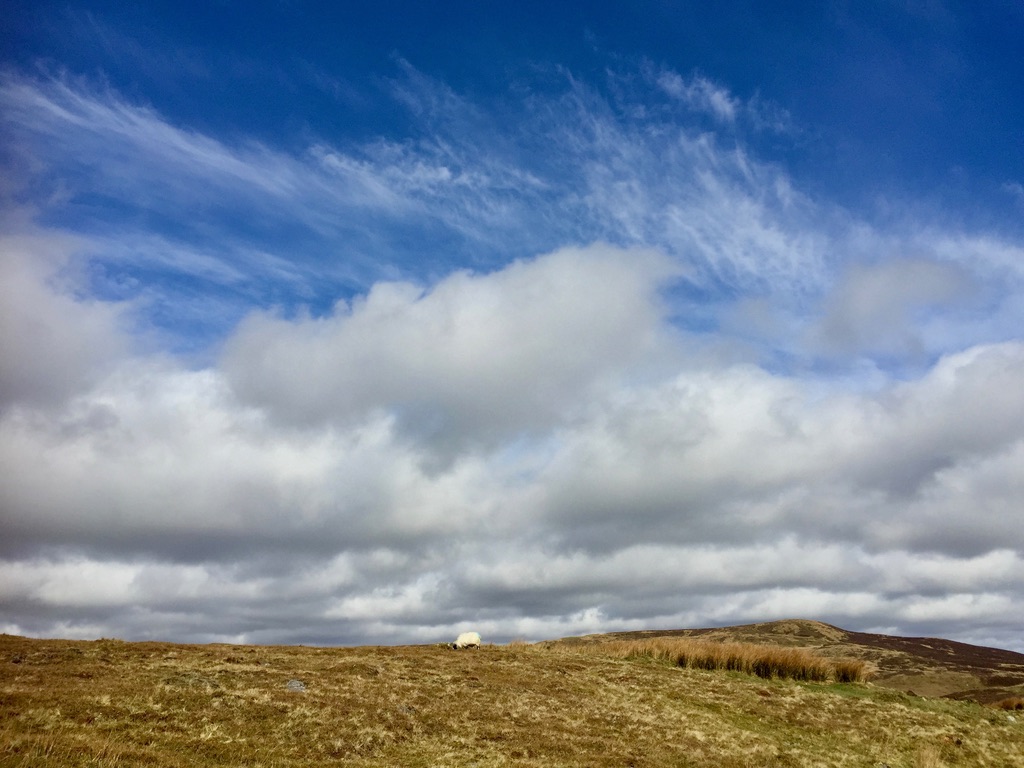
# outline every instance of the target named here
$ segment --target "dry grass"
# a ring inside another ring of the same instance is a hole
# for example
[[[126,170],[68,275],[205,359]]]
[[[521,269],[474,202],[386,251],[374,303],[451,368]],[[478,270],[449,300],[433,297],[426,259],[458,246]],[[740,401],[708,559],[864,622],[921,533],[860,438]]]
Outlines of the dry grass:
[[[458,652],[435,646],[347,648],[188,646],[154,643],[46,641],[0,636],[0,766],[152,766],[156,768],[239,766],[290,768],[336,764],[351,766],[595,766],[756,768],[760,766],[1024,766],[1024,723],[1010,713],[971,703],[926,699],[864,685],[769,679],[524,644]],[[288,690],[291,679],[305,683],[302,693]]]
[[[931,745],[925,745],[919,749],[915,756],[913,764],[914,768],[944,768],[944,764],[941,758],[940,751],[935,747]]]
[[[1024,697],[1019,697],[1015,696],[999,700],[994,706],[1003,710],[1024,710]]]
[[[967,699],[983,704],[992,704],[1011,697],[1024,697],[1024,654],[1006,650],[976,646],[935,638],[910,638],[848,631],[816,621],[800,619],[787,619],[776,621],[728,627],[689,629],[645,630],[573,637],[544,642],[545,647],[596,644],[610,641],[691,638],[706,642],[732,642],[805,649],[830,659],[854,659],[862,661],[875,685],[930,697],[951,697]]]
[[[804,681],[855,683],[865,681],[867,665],[863,661],[855,659],[827,659],[805,649],[747,643],[703,641],[689,638],[655,638],[644,640],[611,641],[602,643],[570,646],[578,650],[621,658],[644,657],[668,661],[682,668],[718,671],[734,671],[769,679],[777,678]]]

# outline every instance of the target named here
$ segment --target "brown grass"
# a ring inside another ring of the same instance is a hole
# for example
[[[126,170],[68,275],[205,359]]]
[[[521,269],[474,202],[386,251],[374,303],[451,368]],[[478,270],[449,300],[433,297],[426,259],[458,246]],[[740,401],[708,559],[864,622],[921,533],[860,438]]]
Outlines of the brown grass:
[[[940,751],[935,747],[931,745],[926,745],[919,748],[915,755],[913,764],[914,768],[943,768],[945,764],[942,762]]]
[[[1002,710],[1024,710],[1024,697],[1009,697],[996,702],[995,707]]]
[[[653,768],[672,766],[736,768],[823,766],[1024,766],[1024,724],[1014,715],[972,703],[927,699],[866,685],[755,677],[537,645],[491,646],[460,653],[440,646],[320,648],[33,640],[0,635],[0,766],[151,766],[155,768],[238,766],[289,768],[324,765],[429,767],[460,766],[579,766]],[[305,691],[288,690],[290,680],[303,681]]]
[[[971,700],[988,706],[1008,697],[1024,697],[1024,654],[1000,649],[975,646],[937,638],[906,638],[886,635],[852,632],[819,622],[800,619],[786,620],[719,628],[644,630],[591,635],[544,642],[544,646],[563,646],[601,643],[616,640],[643,640],[686,637],[703,641],[753,643],[762,645],[803,648],[830,659],[857,659],[863,661],[873,683],[879,686],[930,697],[947,697]]]
[[[654,638],[646,640],[617,641],[571,646],[577,650],[622,658],[644,657],[668,661],[682,668],[716,671],[734,671],[769,679],[777,678],[805,681],[852,683],[863,682],[866,678],[867,665],[863,661],[855,659],[827,659],[805,649],[747,643],[702,641],[690,638]]]

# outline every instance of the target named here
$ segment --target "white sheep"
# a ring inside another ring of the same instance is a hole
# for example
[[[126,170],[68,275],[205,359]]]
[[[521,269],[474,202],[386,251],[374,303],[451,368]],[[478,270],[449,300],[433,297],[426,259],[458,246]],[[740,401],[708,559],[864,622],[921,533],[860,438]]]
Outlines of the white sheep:
[[[477,632],[464,632],[459,635],[451,647],[454,649],[477,648],[481,646],[481,635]]]

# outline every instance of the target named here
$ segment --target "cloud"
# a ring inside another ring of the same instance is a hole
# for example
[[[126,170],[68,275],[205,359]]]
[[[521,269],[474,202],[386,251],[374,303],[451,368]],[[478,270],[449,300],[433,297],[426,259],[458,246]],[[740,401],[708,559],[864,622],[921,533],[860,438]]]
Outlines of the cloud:
[[[100,302],[76,300],[73,285],[61,287],[61,270],[69,266],[70,256],[82,243],[72,236],[22,229],[9,218],[5,218],[11,228],[0,240],[0,355],[4,362],[0,369],[0,413],[16,403],[51,404],[72,396],[102,375],[126,348],[126,340],[119,331],[122,324],[121,308]]]
[[[642,83],[622,95],[625,105],[610,104],[595,88],[559,72],[536,97],[520,100],[512,92],[498,111],[483,111],[408,64],[402,62],[391,95],[410,110],[418,130],[407,136],[338,143],[321,138],[294,152],[246,139],[226,140],[174,124],[151,106],[132,103],[113,90],[67,75],[31,78],[8,72],[0,81],[0,96],[11,154],[22,158],[19,173],[23,185],[48,191],[47,211],[98,242],[90,257],[112,275],[139,274],[148,291],[166,291],[165,300],[154,296],[150,316],[174,333],[174,307],[192,305],[184,287],[219,302],[225,291],[246,290],[258,306],[284,302],[291,312],[314,296],[363,292],[381,278],[432,281],[446,272],[449,259],[486,270],[568,245],[604,241],[623,247],[656,247],[685,266],[689,280],[706,291],[766,286],[779,278],[812,290],[822,282],[822,257],[830,236],[815,223],[817,209],[776,169],[759,162],[742,148],[681,124],[672,113],[637,114],[633,107],[652,99],[649,86]],[[118,257],[132,243],[130,262]],[[282,268],[291,285],[279,283]]]
[[[843,542],[883,549],[895,547],[974,555],[998,547],[1000,542],[1021,546],[1004,513],[1015,490],[1012,472],[980,498],[951,491],[951,476],[970,486],[988,461],[1007,470],[1024,430],[1024,403],[1012,383],[1024,361],[1020,344],[978,349],[942,360],[925,378],[868,395],[817,394],[814,386],[747,367],[684,374],[653,389],[621,397],[562,440],[562,449],[545,469],[548,514],[562,522],[559,535],[565,546],[604,551],[633,542],[726,542],[784,530],[810,540]],[[947,515],[930,512],[940,497]]]
[[[662,255],[597,246],[586,249],[566,249],[529,261],[519,261],[486,276],[457,271],[426,290],[410,283],[381,283],[350,305],[339,304],[328,317],[287,320],[263,313],[247,318],[227,346],[223,365],[236,394],[286,423],[309,425],[330,421],[343,424],[358,423],[373,411],[395,415],[401,428],[432,438],[432,443],[486,443],[549,426],[588,399],[595,386],[612,381],[647,358],[665,330],[657,296],[661,284],[677,270]]]
[[[772,373],[747,365],[687,361],[664,314],[659,289],[671,272],[656,253],[597,247],[563,250],[487,274],[455,273],[428,287],[385,283],[321,320],[254,316],[230,342],[222,366],[190,371],[163,357],[122,357],[118,366],[59,403],[21,408],[0,419],[3,527],[4,604],[19,617],[14,631],[72,634],[117,627],[117,634],[201,640],[343,642],[435,640],[470,622],[497,637],[809,615],[863,627],[895,622],[918,631],[986,632],[1012,645],[1008,620],[1021,601],[1014,591],[1024,542],[1012,524],[1024,432],[1024,402],[1018,394],[1024,351],[1018,343],[979,347],[940,360],[924,377],[865,394]],[[408,420],[409,399],[422,409],[421,421]],[[74,570],[92,574],[88,584],[68,579]],[[446,424],[437,434],[423,424]]]
[[[1011,182],[1007,181],[1001,187],[1002,191],[1007,194],[1015,200],[1019,207],[1024,205],[1024,185],[1018,182]]]
[[[693,112],[706,114],[720,127],[737,130],[747,126],[757,132],[769,132],[780,135],[794,134],[798,132],[789,113],[779,105],[757,94],[747,99],[741,99],[724,86],[696,73],[687,78],[669,69],[658,69],[651,63],[645,61],[642,68],[646,77],[668,96],[673,103],[678,104]]]
[[[854,264],[846,271],[833,291],[825,300],[825,308],[819,325],[812,332],[820,349],[827,354],[846,356],[860,354],[906,358],[920,357],[925,351],[924,340],[914,331],[923,314],[945,314],[963,307],[976,289],[969,274],[953,265],[919,260],[897,259],[874,265]]]
[[[1,242],[0,369],[0,602],[5,632],[83,636],[306,643],[434,641],[473,627],[496,639],[809,616],[861,629],[883,628],[1019,645],[1022,533],[1014,525],[1024,453],[1024,348],[1021,344],[1020,244],[1007,236],[912,218],[881,224],[813,197],[781,168],[760,158],[741,138],[749,105],[713,83],[664,74],[668,92],[622,77],[614,99],[557,69],[528,96],[509,94],[495,111],[402,63],[391,94],[409,109],[417,131],[355,143],[321,136],[297,149],[203,134],[109,91],[66,76],[34,79],[7,74],[0,89],[10,147],[24,148],[16,192],[33,200],[35,221],[15,220]],[[678,117],[700,107],[728,130]]]
[[[694,110],[707,112],[720,122],[731,123],[735,121],[740,107],[739,103],[726,88],[716,85],[703,76],[696,75],[687,81],[676,72],[666,71],[661,73],[657,79],[658,85],[670,96],[681,101]]]

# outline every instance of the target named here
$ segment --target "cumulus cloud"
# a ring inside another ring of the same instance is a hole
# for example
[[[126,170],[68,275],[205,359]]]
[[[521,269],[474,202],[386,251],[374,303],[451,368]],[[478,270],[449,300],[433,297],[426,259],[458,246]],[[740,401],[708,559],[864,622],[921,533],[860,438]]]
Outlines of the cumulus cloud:
[[[529,261],[520,261],[492,274],[455,273],[427,289],[408,283],[381,283],[349,305],[340,303],[328,317],[287,320],[263,313],[247,318],[228,344],[223,365],[235,392],[245,401],[260,406],[285,422],[309,425],[329,421],[358,424],[371,412],[394,414],[400,427],[442,443],[491,442],[545,426],[590,399],[596,387],[626,376],[632,367],[645,361],[666,332],[657,290],[677,270],[663,255],[598,246],[587,249],[567,249]]]
[[[126,343],[119,332],[122,314],[119,308],[101,302],[76,300],[74,283],[70,276],[61,277],[61,271],[69,266],[70,257],[81,244],[75,237],[23,228],[6,218],[9,234],[0,237],[0,356],[0,412],[16,403],[53,404],[75,394],[104,373],[124,349]]]
[[[430,287],[384,284],[320,321],[256,316],[231,339],[222,367],[190,371],[162,358],[124,358],[116,370],[57,405],[8,413],[0,423],[0,462],[9,481],[2,486],[4,604],[18,607],[19,631],[54,632],[55,618],[149,637],[176,631],[187,614],[191,639],[354,641],[379,638],[436,639],[469,618],[499,637],[810,614],[867,627],[895,619],[918,629],[949,621],[998,633],[999,617],[1019,605],[1012,591],[1024,544],[1008,513],[1019,494],[1024,405],[1016,383],[1024,372],[1024,351],[1018,343],[976,348],[940,361],[925,377],[871,393],[847,393],[745,365],[680,364],[678,339],[663,314],[657,286],[670,274],[661,256],[599,247],[561,251],[484,275],[457,273]],[[405,421],[413,399],[425,423],[441,423],[464,439],[437,465],[438,438]],[[675,359],[671,375],[651,361]]]
[[[940,362],[925,378],[868,395],[819,394],[813,386],[745,367],[689,374],[611,405],[563,441],[563,450],[546,468],[551,515],[565,521],[561,533],[569,545],[603,549],[631,542],[719,542],[782,530],[821,541],[845,541],[878,548],[903,547],[973,555],[999,546],[1000,540],[1021,544],[1003,511],[1013,492],[1014,481],[984,496],[992,506],[980,505],[971,516],[972,498],[950,492],[949,473],[973,475],[987,459],[1014,452],[1024,428],[1024,402],[1013,385],[1024,359],[1020,345],[971,350]],[[939,497],[946,499],[946,515],[927,512]]]
[[[823,316],[815,332],[817,344],[827,354],[846,356],[865,353],[893,357],[921,356],[925,350],[924,341],[917,334],[920,317],[926,314],[948,313],[953,310],[965,308],[967,301],[976,290],[969,273],[950,264],[917,260],[896,259],[873,265],[856,264],[850,267],[825,302]]]

